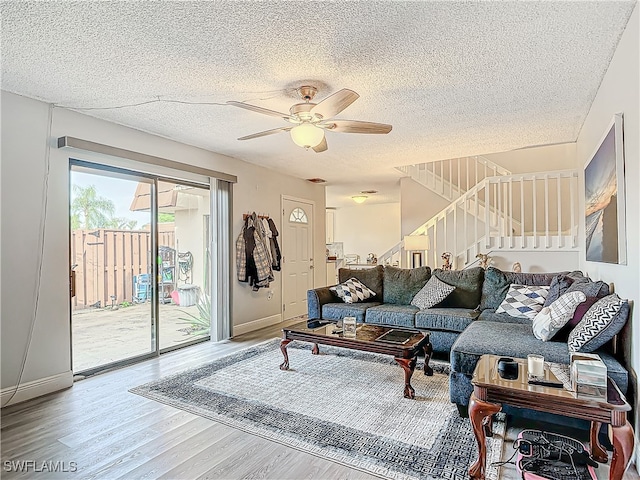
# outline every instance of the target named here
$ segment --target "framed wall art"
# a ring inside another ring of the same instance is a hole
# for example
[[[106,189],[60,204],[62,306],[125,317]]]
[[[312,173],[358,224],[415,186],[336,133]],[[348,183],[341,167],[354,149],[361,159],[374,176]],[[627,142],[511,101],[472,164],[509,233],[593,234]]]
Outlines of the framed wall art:
[[[585,248],[587,261],[621,264],[626,264],[626,228],[625,205],[624,147],[623,142],[623,114],[615,114],[598,146],[585,168]]]

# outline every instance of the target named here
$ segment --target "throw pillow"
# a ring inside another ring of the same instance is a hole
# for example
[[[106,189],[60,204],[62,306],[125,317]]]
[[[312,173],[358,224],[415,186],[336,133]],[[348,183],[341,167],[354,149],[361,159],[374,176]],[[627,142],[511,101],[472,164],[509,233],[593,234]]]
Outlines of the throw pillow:
[[[571,332],[578,324],[592,305],[599,300],[597,297],[591,297],[587,296],[585,301],[584,301],[578,305],[572,317],[565,325],[556,335],[554,338],[554,340],[566,342]]]
[[[542,309],[535,317],[533,323],[533,333],[539,340],[547,341],[553,338],[572,317],[578,305],[587,298],[582,292],[571,292],[561,296],[549,306]]]
[[[542,310],[544,302],[548,294],[549,286],[532,286],[511,284],[505,298],[496,311],[496,313],[505,313],[514,317],[534,319],[538,312]]]
[[[619,298],[616,293],[605,297],[599,300],[591,306],[582,319],[569,336],[568,342],[568,348],[570,352],[592,352],[612,339],[622,328],[626,323],[629,312],[629,306],[627,301]]]
[[[472,309],[476,309],[480,303],[485,272],[483,268],[479,267],[474,267],[462,270],[447,270],[437,269],[432,273],[442,281],[456,288],[442,303],[441,307],[452,307]]]
[[[548,306],[555,301],[566,292],[569,287],[575,282],[588,282],[591,280],[587,277],[585,277],[581,271],[574,271],[567,274],[560,274],[555,276],[551,282],[548,296],[545,302],[544,307]]]
[[[376,297],[370,301],[382,301],[383,297],[383,282],[384,268],[382,265],[378,265],[372,268],[355,269],[347,268],[340,268],[338,271],[338,283],[343,283],[352,278],[357,278],[358,280],[376,293]]]
[[[411,305],[415,306],[421,309],[428,309],[445,299],[450,294],[457,288],[440,280],[439,278],[432,276],[420,291],[415,295],[411,301]]]
[[[420,290],[431,277],[431,271],[430,267],[426,266],[409,269],[398,268],[391,266],[385,266],[383,276],[384,280],[383,301],[386,304],[390,304],[409,305],[412,299]]]
[[[334,292],[346,303],[357,303],[375,296],[375,292],[370,289],[354,277],[343,283],[330,288],[330,290]]]
[[[584,293],[587,297],[593,297],[602,298],[609,295],[609,285],[601,281],[589,281],[585,282],[575,282],[570,285],[564,293],[568,293],[574,291],[580,291]]]

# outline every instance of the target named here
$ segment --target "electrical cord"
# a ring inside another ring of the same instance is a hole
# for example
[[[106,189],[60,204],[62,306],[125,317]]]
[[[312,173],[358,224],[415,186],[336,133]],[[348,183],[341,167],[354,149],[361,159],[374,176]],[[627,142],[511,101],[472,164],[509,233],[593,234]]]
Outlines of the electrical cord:
[[[7,406],[16,396],[22,382],[31,345],[39,306],[40,296],[40,290],[43,262],[45,242],[45,234],[48,205],[48,191],[50,168],[50,149],[49,140],[51,136],[53,110],[54,105],[50,103],[48,111],[48,121],[47,132],[45,142],[45,173],[43,181],[43,186],[42,215],[40,219],[38,245],[38,256],[36,274],[36,281],[34,295],[34,308],[26,345],[19,374],[14,391],[6,402],[0,408]]]

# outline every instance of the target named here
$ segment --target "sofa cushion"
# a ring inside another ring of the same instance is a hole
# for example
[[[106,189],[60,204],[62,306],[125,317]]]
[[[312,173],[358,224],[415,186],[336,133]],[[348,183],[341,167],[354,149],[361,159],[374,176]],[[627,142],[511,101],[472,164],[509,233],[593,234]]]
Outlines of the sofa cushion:
[[[508,323],[523,324],[531,326],[531,320],[527,318],[512,317],[506,313],[496,313],[494,309],[482,310],[477,320],[486,321],[501,323]]]
[[[446,298],[456,287],[445,283],[433,275],[429,280],[413,298],[411,301],[411,305],[415,306],[421,309],[427,309],[432,307]]]
[[[484,269],[480,267],[474,267],[463,270],[448,270],[436,269],[433,273],[437,278],[448,284],[456,287],[454,291],[441,302],[437,307],[452,307],[473,309],[477,308],[480,303],[484,274]]]
[[[599,300],[590,307],[583,318],[570,334],[567,342],[569,350],[573,352],[592,352],[609,341],[620,331],[627,321],[629,310],[628,302],[619,298],[617,294],[613,294]]]
[[[414,317],[419,308],[408,305],[404,305],[382,304],[384,305],[375,306],[367,309],[365,317],[365,322],[367,323],[388,325],[415,328],[415,322]]]
[[[588,297],[593,297],[602,298],[609,295],[609,286],[605,282],[599,281],[594,282],[590,281],[584,282],[575,282],[570,286],[566,289],[565,293],[569,293],[575,291],[579,291],[584,293]]]
[[[541,340],[547,341],[553,338],[564,326],[572,317],[578,305],[586,299],[584,293],[575,291],[565,294],[561,296],[547,307],[544,307],[536,316],[533,321],[533,331],[535,337]]]
[[[376,293],[376,296],[371,299],[371,301],[382,302],[383,296],[383,277],[384,267],[381,265],[377,265],[376,267],[359,269],[340,268],[338,271],[339,282],[342,283],[352,277],[356,278]]]
[[[532,273],[504,272],[494,267],[488,267],[485,273],[484,281],[482,285],[482,296],[480,304],[480,310],[491,309],[497,309],[504,299],[511,284],[525,285],[534,286],[534,285],[541,286],[545,285],[549,286],[557,275],[566,274],[569,272],[543,273]]]
[[[475,310],[459,308],[432,308],[421,310],[415,314],[415,324],[416,328],[431,330],[441,330],[455,332],[461,332],[472,322],[478,317],[479,312]]]
[[[410,269],[405,269],[389,266],[385,266],[383,275],[384,281],[383,304],[409,305],[416,294],[418,293],[431,277],[431,270],[428,266]]]
[[[450,358],[452,372],[458,372],[470,377],[481,355],[488,354],[520,358],[526,358],[529,353],[537,353],[544,356],[546,362],[553,362],[569,365],[571,356],[565,343],[552,341],[546,342],[539,340],[532,335],[530,325],[498,323],[482,321],[475,321],[461,333],[452,347]],[[616,383],[623,393],[628,389],[628,373],[616,359],[600,349],[598,353],[607,367],[607,373]]]
[[[537,313],[541,311],[543,304],[548,294],[549,286],[532,286],[511,284],[505,298],[496,311],[496,313],[506,313],[514,317],[534,319]]]
[[[365,313],[368,308],[380,305],[380,302],[367,302],[365,303],[329,303],[322,306],[322,318],[328,320],[341,320],[345,317],[349,316],[356,317],[356,321],[362,324],[365,320]]]
[[[544,307],[547,307],[565,293],[568,288],[575,282],[585,282],[589,281],[589,278],[584,276],[581,271],[574,271],[569,273],[556,275],[553,279],[550,285],[549,294],[545,302]]]
[[[354,277],[342,283],[332,287],[329,289],[334,292],[346,303],[359,303],[376,296],[376,293],[356,278]]]

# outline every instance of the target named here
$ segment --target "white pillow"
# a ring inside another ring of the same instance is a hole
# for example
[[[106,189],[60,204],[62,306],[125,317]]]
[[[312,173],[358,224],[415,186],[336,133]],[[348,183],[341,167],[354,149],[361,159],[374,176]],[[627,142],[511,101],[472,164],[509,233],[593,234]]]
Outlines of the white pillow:
[[[442,281],[435,276],[431,276],[431,278],[413,298],[410,304],[421,309],[426,309],[430,308],[444,300],[449,294],[455,290],[455,286],[450,285]]]
[[[375,296],[377,294],[370,289],[356,278],[354,276],[343,283],[330,288],[330,290],[334,292],[346,303],[357,303]]]
[[[549,291],[549,286],[532,286],[511,284],[505,298],[496,311],[496,313],[506,313],[513,317],[534,319],[537,313],[541,311]]]
[[[572,291],[561,296],[547,307],[544,307],[535,317],[533,321],[533,333],[539,340],[547,341],[553,338],[558,332],[572,317],[578,305],[587,299],[585,293],[578,291]]]

